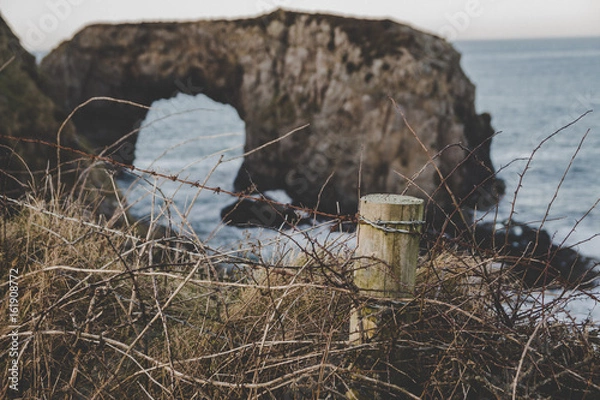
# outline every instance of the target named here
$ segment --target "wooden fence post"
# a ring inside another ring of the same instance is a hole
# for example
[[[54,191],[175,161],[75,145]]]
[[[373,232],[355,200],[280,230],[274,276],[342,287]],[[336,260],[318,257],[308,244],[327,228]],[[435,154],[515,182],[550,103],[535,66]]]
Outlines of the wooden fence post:
[[[372,337],[381,318],[382,309],[372,304],[378,302],[382,304],[412,297],[415,283],[416,267],[419,249],[419,239],[423,223],[424,200],[413,197],[390,194],[371,194],[361,198],[359,208],[358,246],[356,253],[358,260],[355,267],[354,278],[355,285],[360,289],[360,294],[372,300],[370,305],[368,300],[358,308],[353,309],[350,320],[350,342],[364,341]]]

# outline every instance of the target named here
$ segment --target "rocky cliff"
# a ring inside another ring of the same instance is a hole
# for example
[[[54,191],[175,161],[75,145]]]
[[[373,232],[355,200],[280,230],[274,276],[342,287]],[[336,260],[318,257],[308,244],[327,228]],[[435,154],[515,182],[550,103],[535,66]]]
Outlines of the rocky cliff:
[[[89,159],[81,158],[80,154],[67,151],[60,151],[61,179],[57,179],[57,133],[67,114],[48,97],[42,91],[43,82],[38,72],[35,58],[24,49],[2,17],[0,15],[0,194],[16,198],[31,190],[42,192],[42,188],[52,187],[55,192],[59,192],[56,183],[61,182],[61,192],[65,193],[73,189],[94,188],[90,191],[78,191],[97,207],[97,211],[110,215],[114,209],[110,196],[97,196],[103,187],[110,187],[103,170],[94,167]],[[76,132],[73,124],[66,123],[61,133],[60,144],[65,147],[82,151],[89,151]],[[0,212],[6,206],[6,202],[0,202]],[[85,170],[85,177],[80,173]]]
[[[489,115],[477,115],[474,105],[475,88],[460,68],[460,56],[449,43],[437,37],[388,20],[365,20],[326,15],[313,15],[280,10],[254,19],[89,26],[78,33],[71,41],[63,43],[43,60],[41,68],[49,83],[48,90],[52,97],[69,111],[92,96],[110,96],[150,105],[155,99],[171,97],[179,91],[205,94],[215,100],[232,105],[246,124],[246,150],[251,150],[307,123],[308,127],[246,157],[235,181],[235,188],[242,191],[255,184],[259,190],[284,189],[298,203],[330,212],[355,213],[360,172],[361,194],[376,192],[401,192],[433,199],[446,210],[451,208],[450,190],[461,207],[488,206],[497,201],[498,187],[489,155],[492,131]],[[134,129],[145,116],[146,110],[99,100],[78,111],[74,119],[79,132],[98,147],[108,146]],[[131,150],[113,151],[114,156],[126,162],[133,162]],[[409,127],[403,120],[400,110],[405,114]]]

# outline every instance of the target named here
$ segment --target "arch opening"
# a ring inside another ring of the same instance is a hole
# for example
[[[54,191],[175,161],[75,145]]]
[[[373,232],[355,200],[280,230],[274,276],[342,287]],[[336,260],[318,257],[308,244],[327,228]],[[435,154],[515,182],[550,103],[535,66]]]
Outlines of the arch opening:
[[[154,101],[141,124],[135,147],[135,167],[215,187],[232,190],[234,179],[241,165],[245,136],[245,125],[234,108],[230,105],[219,103],[202,94],[192,95],[180,93],[171,98]],[[148,174],[140,175],[126,172],[118,179],[119,186],[124,193],[134,217],[148,221],[154,217],[162,224],[185,230],[192,228],[195,233],[204,236],[208,235],[220,224],[219,212],[223,205],[234,200],[223,194],[218,195],[213,192]],[[168,207],[178,207],[176,212]]]

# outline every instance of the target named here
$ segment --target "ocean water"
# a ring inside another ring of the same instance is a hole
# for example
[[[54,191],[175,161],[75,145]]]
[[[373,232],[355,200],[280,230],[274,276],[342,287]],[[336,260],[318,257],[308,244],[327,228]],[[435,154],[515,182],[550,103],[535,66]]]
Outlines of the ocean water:
[[[478,112],[489,112],[492,116],[492,125],[498,133],[492,143],[492,161],[507,185],[506,194],[498,209],[498,219],[504,219],[511,215],[515,220],[546,229],[556,242],[574,246],[586,255],[600,257],[600,222],[600,205],[596,206],[600,198],[600,175],[597,170],[600,152],[600,38],[578,38],[574,39],[550,39],[458,42],[454,45],[462,54],[462,68],[476,85],[476,104]],[[589,110],[593,110],[576,123],[543,143],[554,132],[571,123]]]
[[[547,230],[556,242],[572,246],[585,255],[600,258],[600,175],[598,171],[600,150],[600,38],[518,40],[458,42],[454,45],[462,54],[462,68],[477,87],[476,102],[478,112],[490,112],[497,133],[492,142],[492,158],[499,175],[507,184],[506,194],[497,209],[476,215],[485,220],[512,218]],[[195,181],[204,182],[209,186],[231,190],[234,178],[242,161],[245,125],[231,106],[217,103],[201,95],[194,97],[180,94],[175,97],[154,102],[139,136],[136,151],[136,166]],[[236,200],[228,196],[149,176],[123,178],[120,183],[136,217],[170,221],[189,234],[195,234],[212,248],[261,248],[280,238],[277,232],[261,229],[241,229],[222,225],[220,218],[220,209]],[[573,301],[570,311],[582,319],[591,318],[600,322],[600,309],[593,300],[585,297]],[[329,229],[307,228],[322,240],[341,244],[348,236],[329,233]],[[284,203],[289,200],[285,193],[276,192],[267,194]],[[562,129],[590,110],[594,110],[569,127]],[[295,232],[302,239],[304,232]]]
[[[215,102],[203,95],[191,96],[180,93],[172,98],[155,101],[142,124],[135,150],[135,163],[137,167],[170,175],[176,175],[181,179],[197,182],[208,186],[232,191],[232,182],[242,162],[244,139],[244,124],[233,107]],[[200,239],[208,242],[215,247],[232,244],[245,237],[242,230],[220,224],[220,209],[236,200],[232,197],[157,177],[143,175],[135,178],[131,176],[119,181],[122,189],[126,190],[125,195],[131,205],[132,214],[137,217],[159,220],[162,224],[169,223],[189,234],[197,234]]]

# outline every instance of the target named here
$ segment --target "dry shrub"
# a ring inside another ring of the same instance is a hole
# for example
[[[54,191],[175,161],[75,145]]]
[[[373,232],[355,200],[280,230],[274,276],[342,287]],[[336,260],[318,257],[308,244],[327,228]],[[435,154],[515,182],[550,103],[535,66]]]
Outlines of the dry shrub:
[[[552,300],[540,301],[540,292],[521,285],[506,267],[499,267],[493,256],[482,258],[447,246],[441,251],[426,250],[421,257],[415,297],[401,304],[382,304],[380,332],[368,343],[350,343],[347,338],[350,308],[366,303],[352,284],[353,251],[339,250],[310,241],[294,256],[275,256],[267,262],[259,257],[236,257],[208,249],[195,239],[173,236],[153,239],[151,233],[141,238],[132,227],[117,229],[73,201],[44,202],[33,197],[15,202],[15,214],[3,218],[1,265],[19,269],[19,395],[23,398],[145,398],[162,399],[275,398],[593,398],[600,395],[600,357],[597,325],[569,319],[565,309],[573,292],[556,292]],[[0,358],[8,366],[11,325],[0,328]],[[8,316],[8,270],[2,269],[0,313]],[[1,397],[12,396],[6,369],[3,373]],[[233,264],[235,269],[224,277],[215,273],[221,263]]]
[[[154,379],[158,382],[170,379],[161,369],[156,377],[147,374],[135,375],[148,366],[148,360],[168,358],[175,349],[164,346],[168,339],[167,319],[198,318],[199,312],[191,313],[197,307],[188,305],[186,299],[193,283],[176,290],[192,268],[196,278],[205,276],[205,265],[196,260],[182,258],[179,252],[156,251],[162,247],[160,240],[145,240],[134,235],[135,230],[116,230],[101,218],[97,222],[90,219],[95,214],[88,211],[79,203],[64,201],[46,202],[32,198],[21,202],[16,214],[4,219],[2,238],[2,265],[9,265],[18,272],[20,376],[19,393],[25,398],[52,398],[61,395],[89,398],[96,396],[107,397],[139,394],[139,383]],[[9,270],[2,269],[2,312],[7,314]],[[3,344],[8,343],[7,335],[14,327],[6,326],[1,331]],[[168,314],[162,312],[162,307],[169,300],[171,304]],[[4,379],[2,390],[5,395],[9,389]],[[8,361],[8,352],[2,352],[2,358]]]
[[[412,382],[419,391],[412,392],[423,398],[565,398],[589,398],[600,392],[600,379],[598,346],[600,342],[594,326],[559,317],[569,301],[567,297],[554,302],[536,302],[539,292],[514,279],[515,274],[497,264],[494,258],[482,259],[459,252],[447,250],[439,255],[422,261],[419,275],[421,279],[414,309],[420,315],[411,323],[405,324],[394,339],[394,346],[399,355],[386,368],[400,373],[400,380],[405,387]]]

